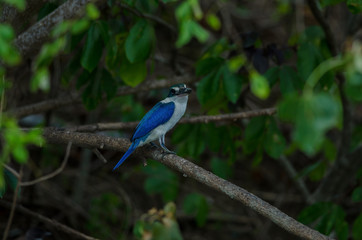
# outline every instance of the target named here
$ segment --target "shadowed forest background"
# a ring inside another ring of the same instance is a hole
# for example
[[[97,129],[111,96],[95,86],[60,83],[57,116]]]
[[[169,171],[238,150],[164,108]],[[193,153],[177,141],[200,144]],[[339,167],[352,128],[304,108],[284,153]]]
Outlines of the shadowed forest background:
[[[278,0],[274,1],[194,0],[97,0],[44,1],[40,0],[0,0],[0,136],[0,232],[3,239],[176,239],[194,240],[205,239],[321,239],[358,240],[362,239],[362,32],[362,0]],[[166,146],[179,156],[162,156],[157,148],[145,147],[131,155],[116,172],[112,170],[127,148],[137,122],[159,101],[167,96],[169,87],[181,82],[192,88],[185,116],[166,136]],[[281,211],[307,226],[288,224]],[[257,196],[280,210],[276,212],[250,194]],[[214,176],[183,161],[187,160],[211,172]],[[310,228],[317,231],[303,235]]]

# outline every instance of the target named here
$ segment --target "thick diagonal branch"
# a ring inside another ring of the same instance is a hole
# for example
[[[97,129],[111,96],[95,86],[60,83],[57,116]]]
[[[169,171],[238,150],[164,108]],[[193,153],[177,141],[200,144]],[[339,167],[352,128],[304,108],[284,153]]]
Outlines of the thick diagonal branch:
[[[144,147],[136,150],[134,154],[144,158],[149,158],[154,159],[202,183],[240,202],[244,205],[254,210],[272,221],[282,228],[295,235],[305,239],[321,240],[332,239],[304,225],[282,212],[278,209],[242,188],[235,185],[196,165],[185,159],[175,155],[163,155],[160,151],[150,148]],[[100,148],[124,152],[126,151],[130,144],[126,139],[121,139],[88,133],[82,133],[66,131],[58,131],[54,129],[46,129],[43,134],[45,138],[49,143],[58,144],[66,144],[71,141],[75,145],[90,148]]]
[[[47,40],[52,29],[55,25],[67,19],[74,18],[81,14],[85,7],[87,3],[95,2],[91,0],[68,0],[54,11],[44,18],[35,24],[26,31],[17,37],[14,43],[19,50],[22,56],[27,56],[36,49]],[[98,2],[105,1],[103,0],[98,0]]]

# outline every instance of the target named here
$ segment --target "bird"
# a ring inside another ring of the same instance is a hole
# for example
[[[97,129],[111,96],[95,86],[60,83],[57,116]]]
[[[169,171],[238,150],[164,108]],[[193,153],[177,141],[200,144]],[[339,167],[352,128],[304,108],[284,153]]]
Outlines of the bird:
[[[176,124],[184,114],[186,110],[188,99],[188,95],[193,91],[184,84],[177,84],[170,87],[168,96],[163,100],[158,102],[142,119],[137,126],[131,138],[131,145],[113,169],[113,171],[119,167],[133,152],[136,148],[149,143],[154,145],[152,142],[158,139],[161,147],[165,153],[176,154],[165,147],[165,134],[176,125]]]

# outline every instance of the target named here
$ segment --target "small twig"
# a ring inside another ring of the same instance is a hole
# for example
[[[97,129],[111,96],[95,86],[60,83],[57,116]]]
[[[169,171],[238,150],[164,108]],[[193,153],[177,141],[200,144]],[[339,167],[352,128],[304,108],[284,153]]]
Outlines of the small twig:
[[[3,163],[3,166],[10,172],[19,179],[20,176],[18,172],[14,169],[7,165]]]
[[[262,109],[240,112],[227,114],[215,115],[205,115],[186,118],[181,119],[179,123],[182,124],[187,124],[217,122],[224,122],[235,121],[241,119],[254,117],[259,116],[270,116],[276,114],[276,108],[270,108],[266,109]],[[113,123],[101,123],[91,124],[73,127],[67,128],[63,130],[74,132],[92,132],[112,130],[133,129],[137,126],[138,122],[126,122],[128,123],[120,122]]]
[[[172,25],[168,23],[162,19],[156,16],[150,14],[144,13],[141,12],[136,9],[133,8],[127,4],[121,3],[117,3],[120,7],[125,9],[136,15],[140,17],[146,18],[156,22],[162,25],[163,25],[169,29],[174,33],[176,33],[177,32],[175,27]]]
[[[65,155],[63,161],[61,165],[58,169],[51,173],[44,176],[38,178],[34,180],[26,182],[22,182],[21,185],[22,186],[30,186],[38,183],[49,179],[54,177],[63,171],[66,165],[69,158],[71,148],[72,144],[72,142],[70,141],[67,146]]]
[[[259,116],[270,116],[275,114],[276,112],[276,108],[268,108],[266,109],[261,109],[242,112],[227,114],[216,115],[208,116],[210,115],[204,116],[199,116],[195,117],[185,118],[180,121],[180,123],[206,123],[213,122],[232,121],[236,121],[240,119],[247,118],[249,118]]]
[[[28,215],[29,215],[51,226],[68,234],[72,235],[72,239],[75,238],[79,238],[89,240],[95,240],[97,239],[87,235],[86,235],[78,231],[60,223],[58,221],[51,219],[22,206],[15,206],[16,210]],[[5,201],[1,200],[0,201],[0,205],[7,207],[11,207],[11,204]]]
[[[19,118],[27,116],[33,114],[44,112],[54,109],[72,104],[81,103],[81,99],[80,95],[76,93],[71,94],[66,96],[61,96],[57,98],[45,100],[37,103],[12,109],[6,112],[14,117]],[[178,83],[183,83],[187,84],[196,81],[196,78],[190,75],[186,74],[182,76],[173,76],[168,79],[158,80],[152,80],[146,81],[138,86],[133,88],[131,87],[121,87],[117,92],[117,96],[121,96],[143,92],[147,92],[151,90],[159,89],[171,86]]]
[[[309,203],[313,203],[315,201],[314,200],[306,185],[302,179],[300,178],[298,178],[298,173],[290,162],[285,156],[282,156],[276,160],[282,165],[289,176],[295,183],[298,189],[299,189],[303,196],[305,200]]]
[[[95,148],[94,147],[93,152],[99,159],[105,163],[107,163],[107,160],[105,158],[97,148]]]
[[[4,240],[6,240],[11,226],[14,215],[16,204],[19,193],[19,189],[21,184],[21,180],[23,168],[23,164],[20,169],[20,171],[18,177],[18,181],[16,187],[14,191],[13,200],[11,205],[11,209],[9,218],[4,232],[3,239]]]
[[[329,25],[325,19],[324,18],[322,13],[318,8],[316,1],[317,0],[307,0],[308,2],[308,4],[314,16],[321,26],[325,34],[325,38],[333,56],[336,56],[338,53],[336,45],[334,36]]]

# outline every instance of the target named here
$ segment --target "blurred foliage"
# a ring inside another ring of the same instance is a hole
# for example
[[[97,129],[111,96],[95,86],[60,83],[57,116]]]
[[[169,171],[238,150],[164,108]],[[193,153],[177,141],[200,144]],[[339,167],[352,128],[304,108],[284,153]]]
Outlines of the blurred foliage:
[[[341,94],[340,90],[344,92],[351,103],[357,105],[362,103],[362,44],[354,40],[344,53],[333,57],[321,26],[307,26],[302,32],[289,34],[289,46],[278,46],[263,38],[260,33],[235,33],[227,27],[222,6],[212,3],[206,8],[200,0],[174,0],[152,1],[138,0],[116,1],[108,0],[106,9],[98,9],[94,3],[87,4],[84,17],[62,21],[53,30],[47,43],[43,44],[31,65],[31,79],[29,88],[34,94],[50,92],[54,62],[65,57],[66,63],[61,72],[63,87],[74,87],[81,94],[83,103],[89,111],[95,109],[106,100],[108,105],[104,115],[123,121],[138,121],[149,107],[140,101],[140,96],[117,96],[117,91],[120,86],[136,87],[152,74],[156,74],[156,79],[165,77],[154,71],[158,62],[156,54],[166,44],[172,54],[185,58],[187,51],[191,49],[192,56],[180,65],[193,61],[191,67],[199,81],[195,85],[196,99],[201,105],[201,114],[215,115],[248,109],[248,93],[259,103],[275,103],[279,113],[275,116],[261,116],[227,125],[220,125],[212,123],[178,125],[172,135],[172,143],[177,147],[177,154],[193,159],[219,176],[228,180],[236,176],[236,166],[243,164],[258,168],[264,159],[275,159],[301,153],[312,160],[300,167],[297,178],[307,177],[316,184],[322,179],[337,156],[337,144],[331,131],[339,132],[343,125]],[[4,195],[6,188],[15,189],[17,178],[2,166],[12,159],[21,164],[27,163],[29,158],[28,144],[42,145],[41,129],[23,132],[15,120],[3,114],[4,94],[12,85],[6,74],[8,68],[19,66],[22,62],[21,56],[14,46],[15,31],[9,24],[0,23],[0,70],[2,151],[0,157],[0,196]],[[134,228],[134,235],[139,239],[182,239],[175,216],[176,206],[168,202],[177,201],[180,196],[181,177],[160,163],[149,161],[148,166],[141,169],[145,177],[143,188],[148,195],[160,195],[166,205],[163,210],[152,209],[137,222]],[[362,239],[362,215],[348,216],[344,206],[329,202],[320,202],[307,207],[300,214],[299,220],[326,234],[335,233],[339,239],[347,239],[351,234],[354,239]],[[89,232],[98,238],[110,238],[114,225],[120,224],[117,218],[117,208],[124,208],[123,204],[113,193],[107,193],[91,199],[90,217],[86,224]],[[201,193],[188,193],[181,204],[184,212],[194,217],[198,226],[205,226],[211,205]],[[362,10],[361,0],[320,0],[317,5],[321,10],[343,2],[353,14],[360,14]],[[273,17],[281,20],[295,11],[294,1],[276,1]],[[44,3],[34,19],[41,20],[58,7],[62,0]],[[175,36],[162,35],[155,17],[174,25],[176,30]],[[362,128],[354,125],[350,151],[356,150],[362,140]],[[249,5],[242,3],[233,12],[243,19],[250,17]],[[25,9],[26,0],[2,0],[1,3],[7,4],[21,11]],[[361,183],[351,191],[351,201],[356,204],[362,200]],[[346,80],[339,87],[336,80],[337,74],[343,74]],[[157,100],[163,97],[152,92]],[[121,237],[123,229],[116,233]],[[240,38],[240,43],[234,40]],[[120,3],[127,5],[120,7]]]
[[[154,208],[149,210],[147,214],[143,214],[139,220],[135,224],[133,232],[136,239],[145,240],[182,240],[183,238],[180,231],[175,215],[176,211],[176,206],[173,202],[168,202],[161,211]]]
[[[145,191],[149,194],[153,194],[157,193],[161,194],[162,198],[165,203],[171,201],[175,200],[178,194],[179,190],[179,179],[177,175],[172,171],[165,166],[157,162],[153,161],[149,161],[148,165],[142,169],[148,177],[144,183],[144,187]]]
[[[327,235],[328,235],[334,230],[337,235],[339,240],[347,240],[349,231],[348,224],[345,219],[346,214],[342,208],[338,205],[332,203],[324,202],[320,202],[307,207],[300,214],[298,220],[305,224],[313,224],[318,231]]]
[[[35,128],[27,132],[22,131],[19,127],[14,119],[6,117],[1,114],[0,125],[0,131],[2,132],[2,136],[4,144],[2,146],[2,150],[0,154],[0,189],[5,189],[4,168],[4,164],[7,164],[12,157],[17,163],[23,164],[27,162],[29,157],[29,153],[27,147],[30,144],[34,144],[38,146],[42,146],[44,144],[44,140],[42,136],[42,129],[38,128]],[[11,181],[8,183],[12,184],[13,180],[12,181],[13,177],[10,177],[12,174],[7,176],[9,180],[9,176]]]
[[[110,192],[108,193],[104,193],[98,197],[92,198],[90,202],[91,205],[89,213],[90,216],[86,224],[87,229],[94,237],[99,238],[105,238],[109,239],[116,235],[118,235],[117,239],[120,239],[125,229],[125,224],[129,224],[122,221],[119,217],[121,211],[123,214],[123,216],[129,214],[127,208],[121,200],[118,195]],[[117,233],[113,233],[115,229],[117,229]]]
[[[201,227],[201,226],[205,225],[207,218],[209,210],[209,206],[207,202],[205,197],[203,195],[196,193],[191,193],[186,196],[183,203],[183,210],[186,214],[190,214],[195,216],[196,221],[197,225]]]

